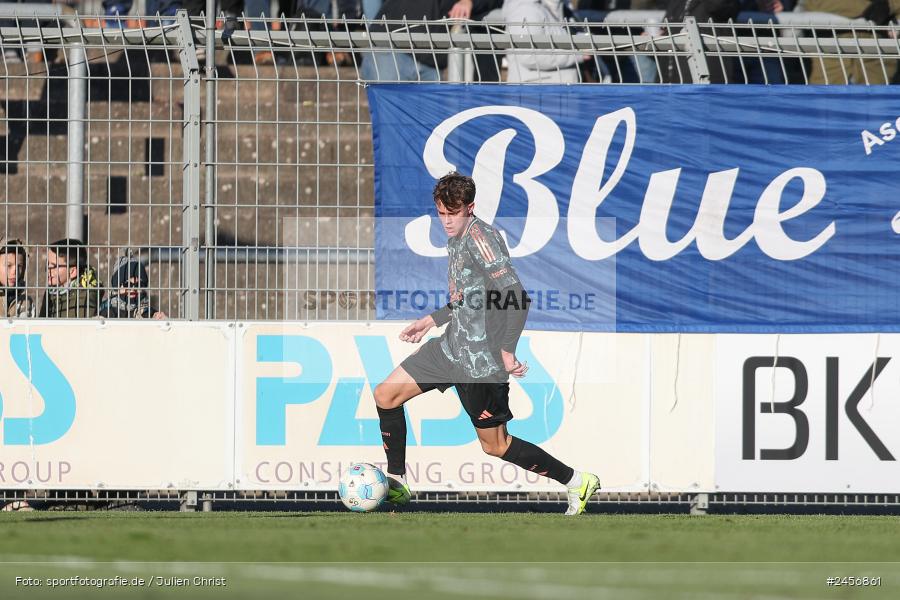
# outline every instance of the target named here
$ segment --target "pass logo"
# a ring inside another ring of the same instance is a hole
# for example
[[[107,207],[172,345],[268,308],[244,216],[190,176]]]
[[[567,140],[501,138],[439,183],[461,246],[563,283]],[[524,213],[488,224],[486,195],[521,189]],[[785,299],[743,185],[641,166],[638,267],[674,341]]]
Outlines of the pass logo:
[[[286,445],[288,433],[286,414],[289,406],[317,402],[328,402],[329,406],[318,440],[319,446],[382,446],[382,441],[378,419],[356,417],[366,386],[371,391],[394,370],[386,336],[354,336],[354,343],[365,373],[358,376],[341,376],[335,380],[334,365],[342,361],[340,356],[332,356],[328,348],[315,338],[299,335],[259,335],[256,339],[256,358],[258,363],[288,363],[300,366],[300,374],[293,377],[256,377],[256,444],[260,446]],[[563,403],[561,392],[549,374],[533,353],[527,336],[522,336],[516,353],[520,360],[527,361],[530,366],[528,378],[517,382],[534,407],[529,417],[509,422],[509,432],[538,444],[554,436],[562,423]],[[408,422],[407,445],[436,446],[459,446],[475,441],[475,433],[467,414],[462,410],[457,417],[450,419],[422,419],[421,434],[418,440]]]
[[[37,400],[32,404],[36,407],[43,405],[43,410],[35,414],[4,414],[3,382],[0,382],[0,417],[3,427],[2,444],[10,446],[41,445],[49,444],[63,437],[73,424],[76,412],[76,404],[75,395],[66,377],[43,348],[41,335],[14,334],[9,337],[9,352],[17,368],[30,383],[32,393],[36,393],[42,400]]]

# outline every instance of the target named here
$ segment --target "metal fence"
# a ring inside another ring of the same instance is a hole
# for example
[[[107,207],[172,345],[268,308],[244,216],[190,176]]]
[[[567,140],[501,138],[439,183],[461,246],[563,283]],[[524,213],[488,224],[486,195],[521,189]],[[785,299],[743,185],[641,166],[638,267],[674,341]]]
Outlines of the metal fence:
[[[532,24],[511,30],[498,21],[485,23],[325,20],[220,20],[214,30],[183,14],[161,20],[145,17],[143,28],[129,28],[126,20],[70,15],[5,17],[0,22],[0,237],[22,239],[29,252],[25,291],[38,300],[48,292],[48,246],[57,238],[82,238],[100,283],[98,293],[106,293],[118,259],[129,252],[147,267],[152,304],[172,319],[374,319],[373,219],[374,215],[372,133],[364,86],[381,79],[398,78],[410,51],[435,64],[441,83],[508,82],[507,58],[544,57],[542,75],[548,83],[560,78],[570,62],[577,85],[707,83],[782,85],[817,83],[886,84],[896,82],[900,45],[897,26],[873,26],[816,14],[779,15],[780,23],[660,24],[660,13],[607,14],[605,22]],[[0,492],[0,500],[94,505],[177,502],[188,508],[228,502],[335,502],[334,494],[287,493],[277,494],[89,491]],[[897,507],[898,497],[732,494],[635,497],[611,493],[597,502],[678,506],[702,512],[711,506],[792,506]],[[474,502],[559,502],[559,496],[497,495],[474,496]],[[419,499],[449,503],[473,498],[426,495]],[[412,81],[425,83],[430,72],[416,70]],[[203,52],[211,34],[215,52]]]
[[[145,491],[97,490],[0,490],[0,505],[7,511],[32,509],[61,510],[103,510],[162,509],[177,507],[186,512],[202,511],[255,509],[270,510],[287,509],[330,510],[341,504],[336,491],[275,491],[263,492],[152,490]],[[824,513],[853,514],[900,514],[900,494],[725,493],[706,494],[676,493],[631,493],[601,492],[591,498],[589,511],[598,513],[624,512],[712,514],[738,512],[820,514]],[[542,510],[558,512],[566,503],[564,494],[513,492],[432,492],[415,494],[415,504],[422,510],[440,510],[495,511],[499,507],[509,510]]]
[[[540,23],[511,27],[498,23],[325,20],[219,20],[214,30],[183,13],[168,19],[145,18],[143,28],[128,28],[125,20],[70,15],[5,17],[0,28],[0,173],[0,236],[23,239],[30,255],[24,285],[37,302],[54,286],[47,282],[48,244],[63,237],[84,239],[99,282],[97,293],[110,297],[119,290],[107,289],[120,256],[130,253],[148,267],[151,302],[171,319],[374,319],[372,131],[364,87],[374,81],[402,77],[412,51],[420,59],[411,77],[420,83],[435,75],[443,82],[508,82],[507,62],[537,56],[546,59],[537,71],[547,81],[559,80],[565,70],[579,85],[688,83],[775,84],[837,83],[887,84],[896,80],[900,47],[897,26],[875,26],[812,13],[781,14],[778,23],[659,23],[659,13],[611,13],[605,22]],[[206,56],[207,36],[212,36],[213,56]]]

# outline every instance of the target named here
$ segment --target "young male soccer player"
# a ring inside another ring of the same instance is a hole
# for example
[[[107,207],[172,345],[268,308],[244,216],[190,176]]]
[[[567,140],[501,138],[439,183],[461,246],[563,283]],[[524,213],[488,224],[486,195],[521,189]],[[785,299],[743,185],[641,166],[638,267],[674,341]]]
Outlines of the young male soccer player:
[[[433,389],[445,390],[454,385],[474,426],[483,449],[486,453],[558,481],[568,488],[568,516],[584,512],[587,501],[599,487],[598,478],[593,474],[576,471],[533,444],[510,435],[505,424],[513,418],[509,408],[509,376],[524,377],[529,367],[515,358],[515,350],[527,317],[529,299],[513,267],[504,241],[494,228],[474,216],[475,184],[470,177],[454,172],[441,178],[435,186],[433,194],[439,218],[448,236],[450,304],[412,323],[401,332],[400,340],[418,344],[432,327],[449,324],[442,337],[430,340],[400,364],[374,392],[388,465],[390,487],[388,500],[396,504],[406,504],[411,496],[405,477],[406,421],[403,404],[412,398]]]

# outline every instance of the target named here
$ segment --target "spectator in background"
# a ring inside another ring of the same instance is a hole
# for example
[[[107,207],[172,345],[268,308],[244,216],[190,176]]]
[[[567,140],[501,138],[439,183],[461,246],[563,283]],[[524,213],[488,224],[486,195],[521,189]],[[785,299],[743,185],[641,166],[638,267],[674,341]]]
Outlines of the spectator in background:
[[[90,318],[96,316],[101,294],[96,271],[88,265],[86,248],[80,240],[66,238],[52,243],[47,249],[47,278],[48,288],[45,292],[39,316],[51,318]]]
[[[666,7],[665,18],[670,24],[683,23],[686,17],[693,16],[698,23],[727,23],[736,19],[740,11],[740,0],[669,0]],[[660,60],[661,82],[666,83],[691,83],[691,73],[687,58],[666,57]],[[733,82],[734,58],[723,58],[719,60],[708,60],[709,74],[709,83],[726,83]],[[728,27],[713,30],[717,36],[728,36],[733,34]],[[682,28],[664,27],[664,32],[670,35],[677,35]]]
[[[260,19],[269,17],[270,4],[269,0],[220,0],[216,5],[216,14],[224,13],[226,19],[225,24],[226,33],[239,27],[238,17],[242,14],[248,19],[250,24],[249,28],[253,31],[264,31],[266,26]],[[196,17],[206,13],[206,0],[158,0],[161,2],[174,1],[179,3],[179,8],[184,8],[189,16]],[[254,61],[258,64],[272,64],[274,60],[271,50],[259,50],[254,53]],[[197,46],[197,57],[199,61],[206,61],[206,51],[205,46]]]
[[[628,83],[647,82],[647,78],[641,79],[638,62],[643,56],[614,55],[593,55],[586,57],[590,59],[580,68],[582,82],[603,82]],[[644,10],[665,8],[665,0],[578,0],[578,2],[570,2],[574,10],[573,20],[582,23],[596,23],[605,22],[608,12],[620,10]],[[587,32],[593,35],[639,35],[643,29],[633,27],[605,25],[597,27],[588,27]],[[653,61],[651,77],[655,77],[656,67]],[[657,7],[654,3],[662,3]]]
[[[578,62],[581,56],[571,53],[533,53],[509,52],[506,56],[508,67],[507,82],[536,83],[575,83],[579,81]],[[557,24],[565,20],[563,0],[505,0],[503,7],[503,17],[507,24],[507,32],[512,36],[553,35],[566,33],[565,27]],[[548,23],[543,26],[524,26],[524,22],[531,23]]]
[[[737,60],[737,67],[734,72],[736,83],[765,84],[783,84],[793,79],[802,69],[799,62],[795,59],[783,56],[762,58],[749,56],[743,56]],[[766,23],[771,20],[777,24],[779,14],[792,11],[796,0],[741,0],[740,22]]]
[[[375,19],[382,7],[383,0],[362,0],[362,10],[364,18],[371,20]]]
[[[294,5],[291,16],[297,16],[302,15],[308,18],[330,18],[332,11],[332,4],[331,0],[294,0]]]
[[[216,3],[217,7],[217,15],[220,11],[225,13],[226,16],[238,17],[244,9],[244,4],[243,0],[220,0]],[[187,12],[189,16],[200,16],[201,13],[205,13],[206,7],[206,0],[176,0]],[[159,0],[164,2],[167,0]]]
[[[809,84],[885,84],[890,83],[897,68],[897,61],[883,61],[877,58],[861,60],[857,58],[840,59],[836,58],[825,59],[813,58],[809,78]],[[825,12],[851,18],[863,18],[877,25],[887,25],[900,14],[900,0],[806,0],[803,4],[804,10],[811,12]],[[816,31],[819,38],[834,36],[833,30]],[[857,33],[858,38],[873,37],[864,33]],[[839,34],[840,37],[854,37],[853,33]]]
[[[440,81],[440,70],[447,66],[447,53],[429,52],[411,53],[382,51],[368,53],[364,57],[361,69],[361,77],[366,80],[395,81]],[[493,10],[502,6],[502,0],[433,0],[424,2],[417,0],[385,0],[376,17],[378,19],[419,21],[423,20],[438,20],[446,18],[479,20]],[[489,55],[481,55],[489,62],[494,64],[492,69],[483,65],[484,59],[478,59],[478,68],[481,82],[498,79],[496,65],[493,57]],[[373,24],[370,31],[384,31],[383,26]],[[406,29],[412,32],[423,30],[412,25]]]
[[[313,20],[337,18],[358,19],[361,15],[361,5],[359,0],[338,0],[334,3],[330,0],[290,0],[283,5],[282,11],[289,17],[309,19]],[[309,55],[294,56],[300,64],[305,64],[347,66],[354,66],[352,54],[345,52],[320,52]],[[291,26],[306,31],[323,31],[327,29],[326,25],[314,21],[313,23],[295,24]],[[337,24],[333,26],[343,29],[343,25]]]
[[[27,58],[29,63],[39,63],[44,61],[44,52],[40,43],[29,43],[23,46],[9,46],[2,48],[3,52],[3,60],[7,63],[21,63],[23,51]],[[25,28],[37,27],[41,24],[32,19],[28,20],[22,17],[15,19],[4,19],[0,20],[0,27],[9,28],[16,28],[20,27]],[[4,3],[23,4],[49,4],[51,0],[3,0]],[[27,13],[27,8],[23,7],[26,15]]]
[[[106,318],[166,319],[166,315],[152,306],[150,297],[147,291],[149,280],[147,272],[143,264],[138,259],[126,254],[117,261],[110,279],[108,297],[100,305],[99,316]]]
[[[224,14],[225,18],[224,29],[224,37],[230,36],[238,27],[238,18],[244,10],[244,0],[221,0],[216,3],[216,12],[217,16]],[[205,13],[206,9],[206,0],[173,0],[179,3],[180,7],[184,9],[190,17],[198,17]],[[197,45],[197,56],[199,61],[205,61],[205,45]],[[167,0],[159,0],[164,2]]]
[[[182,4],[181,0],[146,0],[143,12],[146,13],[142,16],[154,16],[158,14],[161,16],[174,16],[178,9],[182,8]],[[105,16],[110,17],[120,16],[124,17],[130,13],[132,9],[134,0],[103,0],[102,4]],[[110,19],[105,26],[110,27],[118,27],[120,22]],[[121,27],[125,27],[124,21]]]
[[[362,13],[372,20],[381,8],[382,0],[338,0],[334,3],[330,0],[284,0],[279,4],[281,13],[288,17],[297,17],[304,16],[309,19],[336,18],[358,19]]]
[[[487,18],[492,13],[497,12],[496,20],[502,20],[502,7],[505,0],[487,0],[480,2],[457,2],[447,15],[451,18],[464,19],[470,19],[474,21],[481,21]],[[500,82],[500,60],[496,53],[475,52],[474,57],[474,81],[487,82]],[[490,34],[489,26],[477,26],[470,24],[468,28],[468,34]],[[461,14],[453,15],[454,9],[459,13],[461,6],[464,11],[467,4],[471,6],[468,15]]]
[[[0,309],[6,318],[27,318],[35,316],[35,306],[32,298],[26,294],[25,285],[25,277],[27,270],[27,250],[24,244],[18,239],[6,240],[0,237]]]
[[[656,60],[653,55],[643,54],[635,54],[633,58],[637,78],[636,83],[650,84],[658,82],[658,69]],[[667,4],[666,0],[631,0],[631,10],[665,10]],[[648,25],[644,30],[638,30],[634,33],[654,36],[660,35],[662,31],[658,24]]]
[[[258,32],[264,31],[272,25],[261,21],[269,18],[271,9],[269,0],[243,0],[245,18],[250,19],[250,30]],[[269,50],[262,50],[254,53],[254,62],[257,64],[274,64],[274,54]]]

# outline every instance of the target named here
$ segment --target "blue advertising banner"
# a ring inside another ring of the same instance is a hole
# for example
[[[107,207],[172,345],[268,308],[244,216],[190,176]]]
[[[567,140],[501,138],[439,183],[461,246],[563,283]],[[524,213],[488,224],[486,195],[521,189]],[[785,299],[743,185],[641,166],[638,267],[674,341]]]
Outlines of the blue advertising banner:
[[[774,332],[900,331],[900,198],[896,184],[900,170],[900,90],[887,86],[540,86],[379,84],[368,87],[374,139],[376,211],[376,306],[379,319],[407,319],[420,316],[447,302],[447,239],[437,218],[431,192],[437,179],[453,169],[472,176],[477,184],[476,215],[495,226],[505,238],[514,265],[534,301],[527,326],[532,329],[642,332]]]

